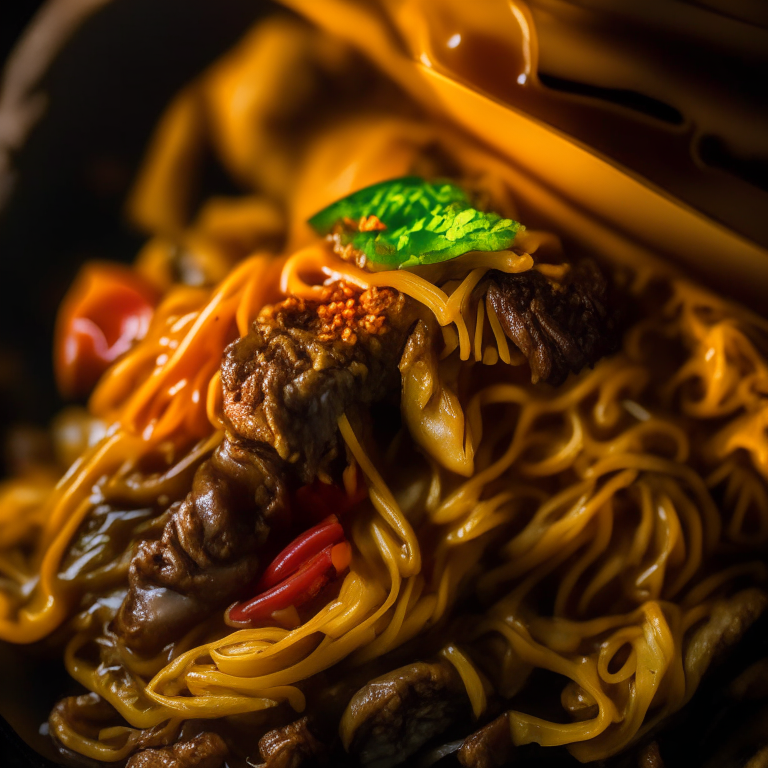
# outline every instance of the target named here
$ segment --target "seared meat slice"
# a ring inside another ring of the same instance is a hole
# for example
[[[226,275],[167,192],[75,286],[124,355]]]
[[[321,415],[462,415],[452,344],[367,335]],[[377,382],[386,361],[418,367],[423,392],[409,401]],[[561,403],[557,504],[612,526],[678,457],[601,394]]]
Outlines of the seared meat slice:
[[[465,739],[457,754],[458,762],[466,768],[499,768],[511,761],[515,751],[515,747],[512,741],[511,731],[508,714],[504,713],[500,716]]]
[[[340,733],[344,747],[359,760],[360,765],[373,768],[388,768],[399,764],[432,738],[442,733],[454,722],[469,715],[469,701],[458,673],[447,661],[433,663],[419,662],[405,666],[371,681],[355,694],[347,707],[340,724]]]
[[[178,742],[171,746],[154,749],[146,749],[133,755],[127,763],[126,768],[222,768],[228,753],[227,746],[221,737],[213,733],[205,732],[190,740]]]
[[[266,768],[300,768],[324,763],[328,756],[328,748],[313,735],[308,726],[308,718],[305,716],[294,722],[271,731],[264,735],[259,742],[259,749],[261,758]]]
[[[394,290],[372,288],[364,292],[337,283],[326,288],[319,302],[307,302],[291,298],[264,311],[249,334],[226,348],[222,365],[225,416],[233,433],[197,471],[190,494],[173,511],[159,541],[142,541],[130,565],[128,593],[115,620],[115,629],[130,647],[142,653],[156,652],[216,610],[241,597],[258,575],[260,550],[274,518],[284,506],[285,477],[289,472],[311,482],[321,461],[333,447],[339,417],[351,406],[370,403],[399,390],[398,362],[409,329],[416,321],[416,304]]]
[[[130,647],[144,653],[154,652],[176,639],[215,610],[221,609],[242,595],[258,574],[260,547],[267,535],[270,522],[286,505],[282,463],[268,446],[250,445],[225,439],[210,458],[201,464],[194,477],[192,489],[185,499],[177,505],[159,540],[141,542],[129,568],[129,591],[116,616],[115,629]]]
[[[516,274],[508,274],[496,271],[491,272],[487,296],[506,334],[528,360],[533,382],[545,381],[553,385],[562,384],[569,372],[578,373],[585,365],[593,365],[602,357],[615,351],[619,342],[617,318],[609,303],[608,284],[594,261],[584,261],[568,268],[562,280],[552,280],[536,269]]]
[[[248,335],[231,344],[226,350],[221,370],[224,389],[224,413],[234,431],[243,437],[272,446],[282,458],[292,463],[299,462],[303,479],[312,480],[321,458],[329,449],[337,432],[337,420],[352,404],[369,404],[399,390],[398,362],[409,330],[416,320],[416,303],[396,291],[372,288],[363,292],[340,283],[326,287],[318,303],[291,298],[263,312]]]

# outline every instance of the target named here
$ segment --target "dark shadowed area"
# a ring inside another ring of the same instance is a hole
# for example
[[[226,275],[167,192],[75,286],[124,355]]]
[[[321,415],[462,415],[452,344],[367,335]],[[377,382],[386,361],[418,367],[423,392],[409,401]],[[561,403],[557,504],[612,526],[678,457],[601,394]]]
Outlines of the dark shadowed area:
[[[48,99],[45,115],[30,131],[21,151],[13,153],[14,183],[0,218],[0,281],[5,295],[0,303],[0,424],[21,420],[45,423],[60,405],[53,385],[51,347],[56,309],[80,264],[88,258],[131,259],[144,238],[128,227],[121,214],[122,205],[153,128],[168,101],[179,88],[237,40],[255,19],[270,7],[268,3],[243,0],[222,0],[214,5],[203,0],[113,0],[86,20],[61,52],[42,84]],[[13,43],[42,3],[21,1],[3,4],[0,13],[0,54],[4,62]]]

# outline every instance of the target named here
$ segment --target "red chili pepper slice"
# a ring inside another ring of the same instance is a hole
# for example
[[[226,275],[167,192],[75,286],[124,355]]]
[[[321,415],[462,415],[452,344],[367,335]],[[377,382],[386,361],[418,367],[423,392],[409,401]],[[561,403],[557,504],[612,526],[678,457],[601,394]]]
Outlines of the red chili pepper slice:
[[[345,541],[333,546],[331,550],[331,559],[337,574],[339,575],[348,568],[351,562],[352,554],[352,549],[350,544]]]
[[[151,319],[157,297],[156,290],[133,270],[123,265],[92,263],[84,267],[64,300],[58,314],[56,336],[55,365],[57,381],[62,394],[68,397],[87,394],[110,364],[131,347],[134,342],[145,335]]]
[[[259,593],[278,584],[300,568],[302,564],[328,546],[344,540],[344,531],[336,516],[332,515],[318,525],[304,532],[281,551],[264,572],[256,588]]]
[[[355,492],[350,496],[341,488],[317,480],[311,485],[305,486],[297,492],[300,510],[306,516],[317,518],[321,512],[332,510],[321,522],[300,535],[280,552],[264,572],[256,587],[257,595],[248,601],[234,604],[227,610],[226,619],[231,624],[245,624],[270,618],[274,613],[302,605],[317,595],[331,580],[339,575],[348,567],[351,560],[351,548],[344,538],[344,531],[337,515],[352,508],[366,496],[367,488],[359,468]]]
[[[290,606],[299,607],[313,598],[334,578],[339,575],[348,566],[351,559],[351,547],[346,541],[325,548],[313,557],[293,575],[278,585],[244,603],[235,604],[227,610],[227,621],[236,624],[247,624],[268,619],[273,612],[286,609]]]

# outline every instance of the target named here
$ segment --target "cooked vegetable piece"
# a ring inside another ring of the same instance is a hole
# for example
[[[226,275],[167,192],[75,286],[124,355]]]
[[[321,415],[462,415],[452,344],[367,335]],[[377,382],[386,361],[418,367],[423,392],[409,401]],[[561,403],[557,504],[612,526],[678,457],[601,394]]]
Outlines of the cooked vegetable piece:
[[[112,264],[91,263],[84,267],[62,304],[57,321],[57,335],[55,353],[55,365],[58,387],[65,397],[75,397],[88,394],[107,367],[130,348],[136,341],[145,335],[152,317],[157,296],[153,288],[129,268]]]
[[[340,575],[348,566],[351,560],[351,548],[347,541],[326,547],[313,557],[294,574],[276,586],[246,602],[233,605],[227,610],[227,621],[232,624],[247,624],[266,620],[276,611],[281,611],[291,606],[299,607],[313,598],[333,579]]]
[[[351,495],[344,489],[336,485],[327,483],[317,478],[311,483],[300,487],[296,492],[293,499],[293,507],[299,517],[311,521],[323,520],[332,515],[342,516],[361,502],[367,497],[368,490],[363,474],[358,467],[355,489]]]
[[[260,591],[266,590],[278,584],[294,573],[313,556],[328,546],[338,543],[344,539],[344,530],[335,515],[305,532],[284,548],[262,575],[256,589]]]
[[[466,192],[458,186],[446,181],[429,182],[418,177],[402,177],[373,185],[358,191],[334,203],[313,216],[308,223],[323,236],[334,234],[339,237],[342,246],[350,246],[364,255],[374,268],[401,268],[446,261],[473,250],[494,251],[509,248],[521,227],[519,223],[493,212],[484,212],[474,208]]]

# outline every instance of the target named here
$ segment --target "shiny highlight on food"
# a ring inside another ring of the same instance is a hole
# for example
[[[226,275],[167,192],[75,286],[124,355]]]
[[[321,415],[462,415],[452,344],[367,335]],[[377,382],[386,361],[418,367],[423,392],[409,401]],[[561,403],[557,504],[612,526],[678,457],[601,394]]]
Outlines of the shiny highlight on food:
[[[450,123],[423,115],[380,73],[365,71],[377,85],[355,83],[363,60],[328,36],[292,19],[269,19],[176,99],[163,119],[133,200],[133,214],[152,234],[131,271],[159,297],[148,324],[114,359],[106,355],[86,410],[70,412],[67,429],[52,428],[60,454],[74,458],[59,478],[49,465],[5,482],[0,492],[0,638],[30,644],[63,629],[66,671],[90,693],[60,701],[51,714],[49,730],[61,748],[90,759],[142,767],[231,764],[258,759],[268,767],[309,765],[345,749],[361,765],[394,766],[437,739],[467,767],[491,753],[499,766],[521,745],[565,746],[580,761],[604,760],[634,744],[690,701],[706,672],[766,608],[768,523],[768,321],[654,259],[605,259],[531,225],[502,250],[473,250],[439,262],[379,270],[305,224],[313,213],[371,184],[404,178],[450,179],[503,221],[526,221],[516,199],[521,172]],[[251,196],[206,200],[196,213],[186,197],[200,147],[209,144]],[[303,72],[344,86],[321,110],[314,92],[287,97],[286,81]],[[386,217],[367,213],[355,222],[358,232],[386,232]],[[68,357],[68,381],[87,382],[95,357],[87,354],[81,378]],[[63,337],[77,312],[70,298],[63,311]],[[548,699],[528,707],[544,679]]]

